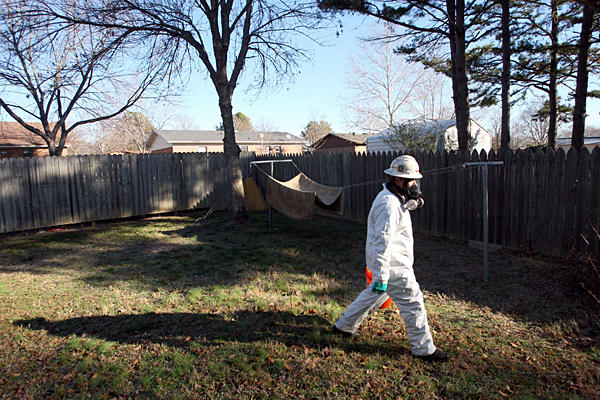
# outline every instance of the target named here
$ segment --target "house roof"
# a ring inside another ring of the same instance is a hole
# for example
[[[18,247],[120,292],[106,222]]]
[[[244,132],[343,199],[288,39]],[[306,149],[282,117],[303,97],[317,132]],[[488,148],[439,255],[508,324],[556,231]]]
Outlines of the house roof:
[[[599,135],[594,137],[584,137],[584,145],[600,145],[600,139]],[[562,146],[570,146],[571,144],[571,137],[558,137],[556,138],[557,142],[557,145]]]
[[[445,120],[440,120],[421,122],[417,122],[411,123],[410,121],[407,123],[414,124],[413,127],[419,128],[420,134],[424,135],[429,134],[435,134],[446,131],[448,129],[456,125],[456,119],[449,119]],[[390,135],[394,133],[395,128],[389,127],[377,133],[374,137],[385,137]],[[470,118],[469,121],[485,131],[489,133],[486,129],[481,126],[476,120]]]
[[[356,145],[365,145],[368,137],[373,136],[366,134],[350,134],[334,133],[330,133],[323,136],[313,143],[311,147],[318,148],[328,137],[337,137],[344,140]]]
[[[169,144],[211,143],[222,143],[224,132],[220,131],[196,130],[160,130],[155,133],[165,139]],[[236,133],[236,142],[239,144],[258,143],[304,144],[305,140],[285,132],[267,132],[241,131]]]
[[[442,120],[422,122],[415,122],[414,125],[411,122],[411,126],[419,128],[422,135],[427,134],[441,132],[445,131],[449,128],[456,125],[456,119],[449,119],[447,120]],[[396,128],[392,127],[389,127],[377,133],[375,136],[382,136],[384,137],[394,133]]]
[[[17,122],[8,122],[0,121],[0,146],[5,147],[47,147],[46,142],[39,136],[29,131]],[[28,122],[28,124],[42,130],[42,124],[38,122]]]

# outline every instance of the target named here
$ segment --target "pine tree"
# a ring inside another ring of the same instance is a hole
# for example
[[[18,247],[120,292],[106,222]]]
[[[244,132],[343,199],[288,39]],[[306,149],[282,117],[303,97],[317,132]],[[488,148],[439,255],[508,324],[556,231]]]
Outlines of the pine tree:
[[[429,67],[446,74],[452,78],[453,96],[459,141],[459,151],[471,151],[471,139],[468,131],[469,119],[469,99],[468,76],[466,53],[467,48],[488,34],[487,30],[473,29],[483,26],[482,19],[490,7],[494,4],[494,0],[407,0],[400,2],[348,0],[320,0],[319,4],[322,9],[335,11],[348,10],[375,17],[389,22],[403,29],[395,38],[404,42],[397,50],[406,54],[411,61],[418,61]],[[443,46],[447,46],[446,54],[440,55]]]

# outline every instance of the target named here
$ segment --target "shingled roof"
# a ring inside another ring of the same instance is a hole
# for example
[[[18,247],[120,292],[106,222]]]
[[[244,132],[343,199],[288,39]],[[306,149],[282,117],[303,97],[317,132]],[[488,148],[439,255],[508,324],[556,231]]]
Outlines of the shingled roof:
[[[366,141],[368,137],[373,136],[366,134],[350,134],[334,133],[330,133],[323,136],[313,143],[312,146],[313,148],[318,149],[328,138],[332,137],[336,137],[351,143],[355,145],[366,145]]]
[[[170,143],[211,143],[209,142],[219,143],[223,143],[223,131],[193,130],[160,130],[155,133],[163,138]],[[268,141],[270,143],[304,143],[305,140],[285,132],[265,132],[263,137],[260,136],[261,132],[249,131],[240,131],[235,133],[236,141],[238,144],[249,143],[259,143]]]
[[[0,147],[47,147],[46,142],[39,136],[31,132],[18,123],[16,122],[8,122],[0,121]],[[28,122],[28,124],[42,130],[42,124],[40,123]]]

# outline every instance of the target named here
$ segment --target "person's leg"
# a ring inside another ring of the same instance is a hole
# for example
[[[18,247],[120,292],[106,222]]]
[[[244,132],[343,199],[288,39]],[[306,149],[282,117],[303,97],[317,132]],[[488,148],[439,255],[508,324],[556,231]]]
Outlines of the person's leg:
[[[336,328],[344,332],[352,334],[356,332],[361,323],[374,311],[380,307],[387,299],[388,295],[384,293],[376,293],[371,290],[371,284],[367,288],[362,291],[359,295],[348,307],[345,311],[334,324]]]
[[[435,352],[436,348],[434,344],[428,323],[422,292],[413,274],[407,274],[410,276],[396,276],[396,278],[393,273],[388,284],[388,293],[392,300],[397,305],[404,320],[406,329],[410,344],[412,354],[416,356],[424,356],[429,355]]]

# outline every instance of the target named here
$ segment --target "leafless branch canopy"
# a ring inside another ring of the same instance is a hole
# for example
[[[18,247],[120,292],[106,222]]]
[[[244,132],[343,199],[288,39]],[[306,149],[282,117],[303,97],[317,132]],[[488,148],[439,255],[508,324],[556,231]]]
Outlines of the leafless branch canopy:
[[[272,77],[289,78],[295,71],[299,61],[308,59],[308,54],[299,41],[318,41],[315,35],[324,25],[324,17],[313,1],[253,0],[234,1],[180,0],[120,0],[98,1],[91,0],[74,7],[62,7],[61,2],[53,0],[40,7],[40,12],[48,13],[74,24],[83,24],[110,29],[116,36],[124,33],[142,38],[155,38],[155,46],[159,46],[163,57],[179,63],[182,53],[190,57],[193,62],[199,59],[215,86],[226,84],[232,87],[236,86],[242,73],[247,69],[246,62],[251,61],[255,87],[261,87],[268,83],[276,83]]]
[[[61,154],[69,133],[79,126],[113,117],[134,105],[140,98],[170,66],[157,57],[152,48],[141,50],[139,44],[129,38],[127,32],[102,29],[91,25],[78,25],[57,19],[54,15],[39,12],[34,3],[23,1],[9,1],[1,15],[6,22],[0,29],[0,57],[3,67],[0,71],[0,107],[17,122],[46,141],[51,155]],[[123,102],[110,108],[107,96],[116,92],[127,93]],[[156,62],[137,64],[128,57],[143,54]],[[43,128],[39,129],[27,122],[40,121]],[[65,7],[75,7],[74,3],[60,2]]]

